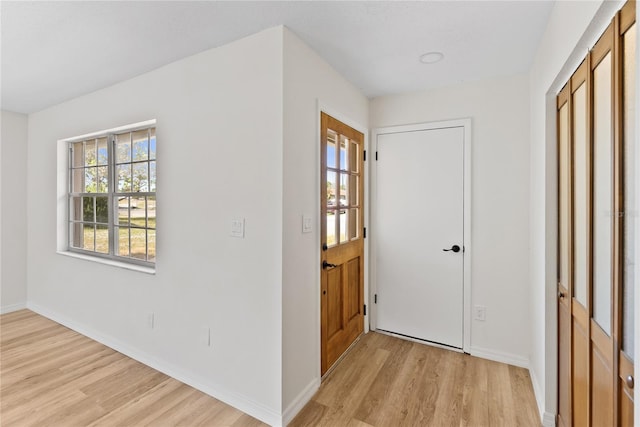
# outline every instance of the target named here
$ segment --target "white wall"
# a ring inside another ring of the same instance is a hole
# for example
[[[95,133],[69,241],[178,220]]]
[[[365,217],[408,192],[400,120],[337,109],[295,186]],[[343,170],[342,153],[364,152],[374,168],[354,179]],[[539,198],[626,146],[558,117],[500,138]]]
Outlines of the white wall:
[[[283,362],[283,406],[285,422],[289,420],[319,385],[320,375],[320,340],[319,317],[320,277],[320,229],[319,225],[320,199],[320,158],[318,101],[328,107],[343,119],[349,119],[350,125],[361,127],[365,134],[368,127],[368,100],[289,30],[284,29],[284,101],[283,262]],[[302,214],[311,214],[315,220],[313,233],[302,234]]]
[[[27,208],[27,115],[2,111],[0,123],[1,132],[0,157],[1,206],[0,221],[1,226],[0,271],[0,313],[12,311],[26,307],[27,293],[26,246]]]
[[[28,271],[29,307],[193,385],[273,425],[281,424],[282,280],[283,141],[282,128],[282,28],[273,28],[230,44],[179,61],[111,87],[29,115],[28,226]],[[154,118],[157,119],[158,157],[158,210],[157,267],[155,276],[56,254],[56,140]],[[246,235],[244,239],[230,237],[231,219],[239,217],[246,218]],[[211,348],[201,343],[205,328],[211,328]],[[155,313],[154,329],[147,327],[147,314]]]
[[[529,309],[527,299],[528,285],[529,163],[529,105],[528,78],[525,74],[512,77],[469,83],[425,92],[377,98],[371,101],[370,122],[372,128],[396,125],[464,118],[472,118],[471,189],[471,252],[472,256],[471,277],[471,304],[487,306],[486,321],[472,321],[471,334],[471,353],[490,358],[526,366],[529,358]]]
[[[530,160],[531,164],[530,235],[531,246],[530,267],[531,280],[529,293],[531,318],[531,377],[545,427],[555,425],[555,418],[557,402],[557,329],[556,290],[556,211],[556,181],[555,97],[610,21],[622,2],[616,1],[591,1],[587,2],[556,2],[530,72],[531,114],[531,147]]]

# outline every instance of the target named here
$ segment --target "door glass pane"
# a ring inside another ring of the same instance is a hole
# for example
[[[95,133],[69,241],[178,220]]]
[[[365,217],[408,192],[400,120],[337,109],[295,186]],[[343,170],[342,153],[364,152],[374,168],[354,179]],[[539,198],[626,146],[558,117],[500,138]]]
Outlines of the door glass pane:
[[[559,282],[568,289],[569,283],[569,265],[570,261],[569,244],[569,192],[570,156],[568,132],[568,103],[566,103],[559,109],[558,126],[559,160],[559,249]]]
[[[593,318],[607,334],[611,335],[612,261],[612,240],[613,200],[612,189],[613,185],[612,164],[613,159],[612,150],[612,83],[611,54],[609,52],[593,72],[594,138],[593,158],[593,222]]]
[[[349,202],[348,202],[350,206],[358,206],[358,176],[356,175],[350,175],[349,180]]]
[[[336,158],[337,154],[336,151],[337,135],[333,130],[327,129],[327,148],[326,152],[327,160],[326,158],[327,167],[332,168],[337,168]]]
[[[587,238],[589,234],[587,197],[588,189],[588,173],[587,164],[588,158],[587,119],[586,86],[584,82],[573,94],[573,123],[574,145],[574,189],[573,193],[574,209],[574,232],[573,236],[574,258],[574,269],[573,292],[574,297],[582,306],[587,307],[588,272],[588,253]]]
[[[339,223],[340,243],[348,241],[348,225],[347,218],[348,214],[346,209],[343,209],[339,210]]]
[[[634,286],[635,282],[634,271],[637,256],[634,249],[636,228],[638,223],[637,198],[638,190],[636,186],[637,178],[637,170],[634,160],[638,154],[636,142],[635,120],[636,60],[635,54],[636,44],[636,28],[635,24],[624,34],[623,45],[623,123],[623,146],[624,192],[623,209],[625,213],[623,224],[623,293],[622,349],[630,359],[634,361]]]
[[[359,150],[358,143],[355,141],[351,140],[350,142],[350,146],[349,157],[350,168],[349,168],[352,173],[357,173],[360,171],[358,170],[359,164]]]
[[[342,208],[348,206],[349,202],[348,203],[349,197],[348,199],[349,193],[348,189],[349,183],[349,174],[340,173],[340,180],[339,203],[339,207]]]
[[[359,236],[359,228],[358,224],[359,218],[359,209],[355,208],[349,210],[349,240],[356,240]]]
[[[333,246],[337,244],[337,240],[336,238],[337,234],[336,210],[328,210],[326,216],[326,243],[329,247]]]
[[[340,169],[343,170],[347,170],[348,161],[348,157],[349,141],[347,138],[342,135],[340,135]]]
[[[338,195],[337,188],[337,180],[336,173],[331,171],[327,171],[327,184],[326,182],[327,188],[327,208],[335,208],[337,205],[337,199]]]

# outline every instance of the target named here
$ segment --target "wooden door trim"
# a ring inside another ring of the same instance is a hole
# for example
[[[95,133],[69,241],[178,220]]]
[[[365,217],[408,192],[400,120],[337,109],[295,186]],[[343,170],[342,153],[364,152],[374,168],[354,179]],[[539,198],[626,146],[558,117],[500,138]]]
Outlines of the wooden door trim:
[[[409,132],[454,128],[464,128],[464,139],[463,143],[464,151],[464,217],[463,246],[464,250],[463,265],[463,352],[468,353],[473,353],[471,345],[471,291],[472,287],[471,272],[472,245],[471,234],[472,227],[471,218],[471,160],[472,122],[470,118],[462,119],[420,123],[418,124],[391,126],[372,129],[372,153],[369,157],[375,160],[375,153],[378,137],[382,135]],[[376,245],[375,229],[379,226],[376,222],[376,180],[377,168],[374,160],[371,166],[371,179],[370,183],[371,199],[371,224],[373,230],[370,237],[371,256],[375,257]],[[370,293],[375,294],[377,290],[377,277],[375,265],[370,266]],[[376,330],[376,317],[375,302],[371,311],[371,328]]]

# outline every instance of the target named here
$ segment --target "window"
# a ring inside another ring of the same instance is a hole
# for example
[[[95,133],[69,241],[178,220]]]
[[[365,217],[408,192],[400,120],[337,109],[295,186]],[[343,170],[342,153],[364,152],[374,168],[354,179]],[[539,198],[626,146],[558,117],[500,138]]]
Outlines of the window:
[[[156,255],[156,138],[155,127],[147,125],[142,127],[121,128],[114,131],[68,140],[69,159],[68,226],[68,248],[72,251],[149,266],[154,266]]]

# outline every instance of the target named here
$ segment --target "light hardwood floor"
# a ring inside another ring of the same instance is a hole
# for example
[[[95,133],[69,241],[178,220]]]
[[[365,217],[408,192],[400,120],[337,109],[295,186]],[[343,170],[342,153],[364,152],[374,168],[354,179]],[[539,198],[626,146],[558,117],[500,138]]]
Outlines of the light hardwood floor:
[[[384,427],[391,426],[506,426],[541,426],[529,374],[524,369],[407,341],[376,333],[369,333],[361,338],[351,351],[325,380],[317,394],[292,422],[289,427],[316,426]]]
[[[267,426],[257,420],[207,395],[54,322],[27,310],[0,315],[0,423],[1,427],[54,426],[60,427],[89,426],[225,426],[242,427]]]
[[[1,427],[20,426],[163,426],[265,426],[261,422],[217,400],[58,324],[26,310],[0,316],[0,423]],[[383,427],[404,426],[540,426],[529,376],[526,370],[370,332],[363,337],[325,380],[319,391],[289,426]]]

